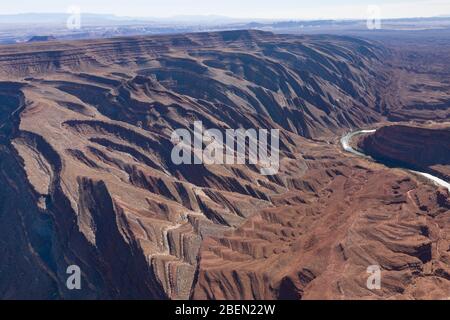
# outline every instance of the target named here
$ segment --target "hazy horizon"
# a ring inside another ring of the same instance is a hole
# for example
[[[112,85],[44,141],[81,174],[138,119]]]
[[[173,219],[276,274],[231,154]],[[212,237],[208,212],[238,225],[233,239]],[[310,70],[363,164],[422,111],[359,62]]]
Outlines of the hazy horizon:
[[[215,16],[236,19],[267,19],[271,20],[294,19],[316,20],[325,19],[365,19],[369,16],[368,7],[375,5],[379,6],[381,19],[425,17],[438,17],[450,14],[450,0],[419,0],[408,2],[404,0],[381,0],[377,1],[363,0],[358,1],[352,0],[337,1],[333,0],[319,0],[312,4],[308,1],[298,0],[263,1],[249,0],[245,1],[231,0],[226,2],[199,0],[189,3],[182,0],[150,1],[138,0],[130,0],[125,3],[111,3],[106,0],[85,0],[71,1],[63,0],[59,1],[45,0],[37,2],[26,0],[19,3],[0,3],[0,15],[35,14],[66,13],[71,6],[79,7],[82,13],[93,14],[110,14],[118,17],[137,18],[168,18],[192,16],[210,17]]]

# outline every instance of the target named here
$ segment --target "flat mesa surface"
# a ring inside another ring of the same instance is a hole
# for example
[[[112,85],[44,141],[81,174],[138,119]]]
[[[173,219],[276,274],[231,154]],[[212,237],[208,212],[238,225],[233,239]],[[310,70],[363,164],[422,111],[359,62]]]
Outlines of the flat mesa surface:
[[[76,299],[167,299],[409,299],[450,298],[450,252],[449,193],[404,170],[389,168],[343,151],[338,138],[351,130],[399,121],[442,120],[449,116],[445,79],[413,68],[398,67],[399,54],[378,42],[349,37],[277,35],[265,32],[244,30],[223,32],[62,42],[52,41],[0,47],[0,249],[5,262],[0,264],[0,298]],[[193,131],[194,121],[202,121],[205,128],[228,129],[280,129],[280,170],[276,175],[264,177],[255,165],[175,165],[171,158],[171,133],[178,128]],[[83,270],[83,290],[69,291],[66,286],[66,266],[76,264]],[[368,265],[379,265],[382,269],[382,290],[372,291],[366,287]],[[410,94],[425,77],[442,90],[426,89],[430,104],[412,98]]]

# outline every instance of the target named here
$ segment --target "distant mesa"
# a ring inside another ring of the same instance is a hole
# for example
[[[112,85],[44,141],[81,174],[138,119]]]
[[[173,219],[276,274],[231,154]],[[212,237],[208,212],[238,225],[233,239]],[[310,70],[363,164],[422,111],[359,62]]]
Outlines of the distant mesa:
[[[57,40],[56,37],[49,35],[51,36],[46,35],[48,36],[34,36],[30,38],[27,42],[40,42],[53,41]]]

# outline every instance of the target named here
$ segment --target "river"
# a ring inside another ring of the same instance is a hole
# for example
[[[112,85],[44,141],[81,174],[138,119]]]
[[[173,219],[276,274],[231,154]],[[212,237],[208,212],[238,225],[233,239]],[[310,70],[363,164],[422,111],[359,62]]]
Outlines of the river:
[[[340,141],[343,149],[348,152],[364,158],[371,159],[371,157],[351,147],[351,139],[358,135],[370,133],[375,133],[377,130],[359,130],[352,132],[348,133],[342,137]],[[440,186],[447,188],[450,193],[450,183],[442,179],[427,173],[411,170],[406,168],[402,168],[415,174],[420,175],[426,178],[434,184]]]

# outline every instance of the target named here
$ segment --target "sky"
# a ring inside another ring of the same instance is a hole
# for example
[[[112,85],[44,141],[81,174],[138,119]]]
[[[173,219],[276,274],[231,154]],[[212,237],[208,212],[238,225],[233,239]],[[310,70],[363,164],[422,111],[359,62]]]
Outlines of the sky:
[[[185,15],[217,15],[238,18],[284,19],[349,19],[360,18],[365,19],[369,16],[368,6],[379,5],[381,18],[424,17],[450,15],[450,0],[317,0],[172,0],[115,0],[23,0],[9,1],[1,0],[0,5],[0,15],[5,14],[30,13],[67,12],[69,7],[76,6],[80,8],[82,13],[95,13],[114,14],[119,16],[140,17],[157,17],[161,18]]]

